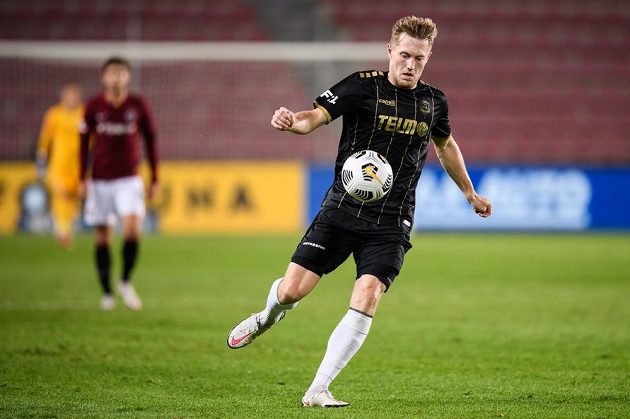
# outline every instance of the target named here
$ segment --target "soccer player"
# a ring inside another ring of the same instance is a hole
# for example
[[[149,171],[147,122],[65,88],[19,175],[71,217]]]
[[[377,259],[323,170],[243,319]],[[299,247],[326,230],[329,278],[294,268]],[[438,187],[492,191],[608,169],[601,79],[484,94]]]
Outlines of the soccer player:
[[[69,83],[62,86],[59,103],[49,108],[45,115],[38,142],[36,159],[39,178],[46,180],[51,192],[51,210],[53,218],[55,234],[59,244],[66,249],[72,245],[73,224],[78,214],[79,205],[78,192],[79,166],[78,162],[79,148],[79,128],[83,115],[82,93],[79,84]]]
[[[475,212],[485,218],[492,212],[490,202],[477,194],[469,178],[461,152],[451,133],[446,96],[439,90],[419,79],[431,53],[437,30],[431,19],[408,16],[395,22],[388,47],[389,72],[363,71],[352,74],[326,91],[314,101],[314,109],[295,113],[283,107],[275,111],[270,123],[276,129],[297,134],[307,134],[343,115],[343,126],[336,163],[335,180],[326,195],[321,208],[293,255],[285,275],[272,284],[265,308],[240,322],[228,335],[228,347],[241,349],[285,317],[286,311],[291,309],[315,287],[321,277],[337,268],[353,253],[356,264],[357,273],[348,311],[331,334],[324,357],[312,383],[301,400],[304,406],[341,407],[349,404],[333,397],[327,388],[359,349],[367,336],[380,298],[389,288],[400,271],[405,253],[412,247],[409,240],[413,222],[416,186],[426,158],[430,140],[434,144],[441,164],[463,193]],[[352,153],[367,149],[377,151],[390,162],[394,175],[393,185],[388,195],[376,202],[363,204],[351,198],[344,190],[340,174],[344,162]]]
[[[142,134],[151,171],[151,184],[149,188],[149,200],[157,193],[158,181],[158,156],[155,131],[152,117],[145,101],[142,97],[129,92],[131,70],[129,62],[125,58],[113,57],[105,61],[101,70],[102,94],[93,98],[87,103],[81,131],[80,164],[80,191],[83,196],[87,195],[85,206],[85,222],[95,227],[95,257],[97,270],[103,293],[100,304],[101,310],[108,311],[116,307],[110,283],[110,270],[111,262],[110,251],[113,229],[117,216],[122,220],[123,244],[122,255],[123,259],[121,280],[118,284],[118,289],[125,304],[132,310],[141,310],[142,303],[130,281],[137,257],[142,221],[145,214],[145,197],[143,180],[137,175],[140,155],[138,134]],[[89,147],[92,138],[92,179],[85,183],[88,162]]]

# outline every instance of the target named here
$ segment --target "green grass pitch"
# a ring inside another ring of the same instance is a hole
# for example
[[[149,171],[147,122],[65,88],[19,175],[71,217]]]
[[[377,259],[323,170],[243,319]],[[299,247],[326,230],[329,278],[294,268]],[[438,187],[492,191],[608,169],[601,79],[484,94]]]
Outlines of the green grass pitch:
[[[334,410],[302,409],[298,404],[322,358],[329,334],[346,311],[355,267],[351,261],[323,280],[313,293],[280,324],[244,350],[228,350],[225,335],[237,321],[262,308],[271,282],[282,274],[299,237],[145,237],[135,281],[146,308],[137,314],[119,305],[112,314],[97,311],[99,295],[93,267],[91,237],[80,237],[75,249],[65,253],[46,237],[0,237],[0,417],[543,417],[630,417],[630,235],[495,235],[421,234],[413,237],[414,248],[408,253],[403,271],[382,301],[364,346],[330,388],[336,396],[352,403],[350,408]],[[114,249],[116,273],[121,265],[119,240]]]

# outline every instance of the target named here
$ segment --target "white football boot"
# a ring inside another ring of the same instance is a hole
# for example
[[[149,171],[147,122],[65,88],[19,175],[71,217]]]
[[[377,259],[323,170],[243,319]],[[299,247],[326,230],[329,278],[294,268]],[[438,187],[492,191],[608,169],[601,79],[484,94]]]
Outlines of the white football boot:
[[[286,313],[283,311],[276,319],[273,323],[264,327],[260,321],[260,313],[255,313],[243,320],[232,329],[229,334],[227,340],[227,344],[230,348],[235,349],[241,348],[251,343],[259,336],[272,326],[277,323],[285,317]]]
[[[308,392],[304,396],[302,400],[302,407],[326,407],[330,408],[337,407],[345,407],[351,405],[345,401],[337,400],[325,386],[319,386]]]
[[[100,309],[103,311],[112,311],[115,307],[116,304],[113,296],[109,294],[104,294],[106,295],[103,295],[100,301]]]
[[[118,289],[125,304],[130,310],[138,311],[142,309],[142,303],[135,290],[135,289],[131,283],[126,283],[123,281],[118,282]]]

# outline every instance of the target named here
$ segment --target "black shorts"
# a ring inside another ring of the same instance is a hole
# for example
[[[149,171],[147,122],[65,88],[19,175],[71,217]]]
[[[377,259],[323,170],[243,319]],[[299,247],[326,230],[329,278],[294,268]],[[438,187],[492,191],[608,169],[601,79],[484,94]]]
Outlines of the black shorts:
[[[388,289],[401,269],[405,254],[412,246],[409,240],[411,227],[383,226],[360,219],[340,209],[323,208],[318,214],[305,234],[292,257],[291,261],[321,276],[333,271],[345,261],[353,253],[357,269],[357,278],[365,274],[375,275]]]

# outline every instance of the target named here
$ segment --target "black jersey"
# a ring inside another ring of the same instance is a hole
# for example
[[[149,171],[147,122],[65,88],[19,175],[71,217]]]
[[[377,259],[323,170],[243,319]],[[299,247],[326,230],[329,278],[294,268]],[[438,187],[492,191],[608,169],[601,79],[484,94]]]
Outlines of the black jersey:
[[[446,97],[441,91],[419,80],[415,89],[398,88],[389,82],[386,71],[364,71],[354,73],[325,92],[315,100],[314,106],[323,110],[329,123],[343,114],[343,125],[335,168],[335,179],[321,206],[342,209],[355,216],[380,225],[412,226],[415,206],[415,190],[426,159],[431,137],[446,138],[451,134]],[[383,199],[370,203],[361,203],[345,192],[340,175],[345,160],[354,153],[366,149],[373,150],[384,156],[392,166],[394,177],[392,189]]]

